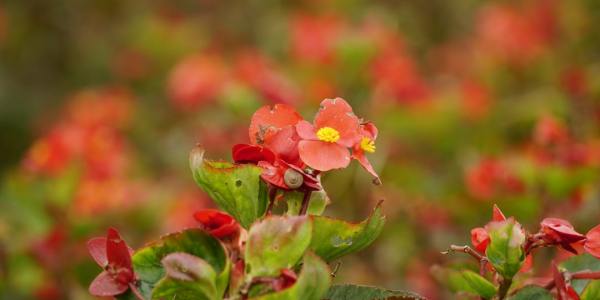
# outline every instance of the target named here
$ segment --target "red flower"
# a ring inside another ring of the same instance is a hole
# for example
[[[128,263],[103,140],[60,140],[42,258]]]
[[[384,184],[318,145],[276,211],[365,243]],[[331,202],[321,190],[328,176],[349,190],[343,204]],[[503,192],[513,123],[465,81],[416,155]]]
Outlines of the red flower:
[[[249,130],[251,144],[239,144],[234,146],[232,150],[233,159],[237,163],[253,163],[264,169],[261,178],[267,182],[283,189],[294,189],[304,187],[313,190],[321,189],[319,181],[315,175],[306,173],[303,169],[304,165],[299,157],[298,148],[299,138],[294,126],[303,118],[291,107],[284,104],[277,104],[272,107],[268,106],[262,107],[253,115]]]
[[[566,143],[569,139],[569,135],[563,123],[553,117],[548,115],[541,118],[537,123],[535,129],[534,136],[534,140],[541,145],[560,145]]]
[[[115,296],[123,293],[127,291],[130,285],[134,284],[135,278],[131,257],[133,252],[121,238],[117,230],[109,227],[106,238],[102,237],[90,239],[87,244],[89,253],[92,257],[104,270],[94,280],[90,285],[89,291],[92,295],[102,297]]]
[[[361,165],[364,169],[368,171],[371,175],[375,177],[377,182],[379,182],[379,177],[366,157],[365,153],[374,153],[376,149],[375,142],[378,134],[378,130],[372,122],[366,122],[368,123],[361,124],[359,129],[361,137],[360,141],[355,144],[352,149],[352,158],[356,159]]]
[[[554,244],[559,244],[564,249],[573,253],[577,254],[577,250],[575,250],[571,244],[579,242],[587,238],[574,230],[572,225],[567,221],[562,219],[554,218],[545,218],[541,223],[541,231],[545,234],[543,238],[547,243]]]
[[[518,194],[523,191],[524,187],[520,179],[513,174],[503,163],[495,159],[483,159],[476,165],[468,170],[465,179],[469,194],[475,198],[482,200],[489,199],[502,192]]]
[[[584,248],[587,252],[596,257],[600,259],[600,225],[598,225],[590,230],[586,235],[586,240],[584,244]]]
[[[351,106],[344,100],[340,98],[326,99],[321,103],[321,108],[317,114],[314,121],[314,125],[306,121],[299,121],[295,128],[302,139],[298,145],[299,154],[302,161],[311,168],[321,171],[326,171],[334,169],[344,168],[349,164],[351,155],[348,148],[352,147],[361,140],[361,135],[359,131],[359,119],[353,114]]]
[[[216,238],[223,240],[235,240],[239,237],[240,231],[240,226],[234,218],[227,214],[217,210],[211,209],[205,209],[195,212],[193,217],[201,224],[201,228]]]

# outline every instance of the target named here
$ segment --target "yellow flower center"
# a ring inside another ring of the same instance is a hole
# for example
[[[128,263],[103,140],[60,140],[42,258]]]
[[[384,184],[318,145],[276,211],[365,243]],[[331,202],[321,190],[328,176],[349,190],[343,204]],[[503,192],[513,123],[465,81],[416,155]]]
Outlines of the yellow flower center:
[[[336,129],[329,127],[323,127],[318,130],[316,134],[318,139],[322,141],[327,142],[334,143],[338,141],[340,137],[339,133]]]
[[[363,137],[360,143],[360,148],[364,151],[370,153],[374,153],[376,149],[376,147],[374,141],[367,137]]]

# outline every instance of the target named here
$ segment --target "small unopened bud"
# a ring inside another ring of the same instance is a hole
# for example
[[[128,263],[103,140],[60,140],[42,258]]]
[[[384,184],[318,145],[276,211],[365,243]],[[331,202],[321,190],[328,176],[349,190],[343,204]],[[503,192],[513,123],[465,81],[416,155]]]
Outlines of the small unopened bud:
[[[291,189],[295,189],[300,187],[303,183],[303,175],[298,172],[297,171],[290,168],[285,171],[284,176],[284,181],[287,186]]]

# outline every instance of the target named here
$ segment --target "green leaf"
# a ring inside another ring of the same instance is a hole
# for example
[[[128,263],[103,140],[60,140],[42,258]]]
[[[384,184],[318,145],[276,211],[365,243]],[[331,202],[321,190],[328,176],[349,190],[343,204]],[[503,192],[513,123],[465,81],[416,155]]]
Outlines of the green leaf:
[[[244,228],[248,228],[251,224],[265,213],[268,201],[266,187],[264,183],[260,180],[260,176],[262,169],[254,165],[248,164],[233,164],[228,162],[204,160],[204,150],[196,147],[190,154],[190,166],[196,183],[216,202],[220,209],[224,210],[235,218]]]
[[[525,235],[522,230],[521,225],[511,218],[501,222],[491,222],[486,228],[490,236],[491,241],[486,251],[486,255],[490,262],[498,272],[505,278],[512,278],[520,269],[525,257],[523,249],[523,245],[525,241]]]
[[[312,192],[309,204],[307,211],[307,214],[312,215],[321,215],[330,201],[325,191],[323,190]],[[287,215],[298,215],[300,210],[304,194],[300,192],[294,191],[290,191],[284,193],[285,200],[287,204]]]
[[[318,255],[328,262],[344,255],[362,250],[372,243],[379,235],[383,228],[385,218],[381,213],[380,203],[378,204],[367,219],[359,223],[351,223],[344,221],[322,216],[311,216],[313,223],[313,233],[310,248]]]
[[[249,231],[245,252],[246,264],[249,269],[246,271],[252,276],[277,276],[282,268],[290,268],[296,264],[302,257],[306,250],[311,240],[312,225],[307,216],[270,216],[252,226]]]
[[[594,280],[588,284],[581,295],[581,300],[595,300],[600,299],[600,280]]]
[[[134,269],[140,281],[139,289],[146,299],[151,299],[152,290],[159,280],[165,276],[166,272],[162,262],[163,258],[172,253],[179,252],[184,252],[198,257],[204,260],[213,268],[216,273],[216,287],[219,295],[223,294],[227,286],[230,268],[230,263],[227,257],[225,249],[220,242],[200,229],[189,229],[184,231],[171,234],[161,237],[161,239],[140,249],[134,254],[132,258]],[[118,299],[135,299],[131,293],[126,293]]]
[[[198,257],[185,253],[173,253],[168,255],[162,260],[167,276],[159,281],[152,291],[152,298],[157,300],[164,299],[195,300],[199,299],[214,300],[218,300],[216,285],[216,274],[212,266],[202,259]]]
[[[531,285],[533,286],[527,286],[519,290],[516,294],[509,298],[509,300],[553,300],[554,298],[551,293],[547,290],[541,287]]]
[[[330,288],[324,299],[327,300],[384,300],[388,299],[401,300],[424,300],[425,298],[417,294],[410,292],[389,290],[370,286],[353,285],[347,284],[349,285],[335,285]]]
[[[472,290],[472,291],[481,296],[487,299],[492,298],[497,292],[496,287],[490,282],[485,278],[474,272],[469,270],[460,272],[463,278],[467,284]]]
[[[250,299],[254,300],[320,300],[326,293],[331,283],[331,279],[329,266],[316,255],[310,252],[307,252],[303,259],[303,266],[298,279],[294,285],[284,290],[253,298]]]
[[[598,259],[587,253],[572,257],[564,261],[560,266],[572,273],[575,272],[587,270],[594,271],[600,271],[600,259]],[[575,280],[570,283],[578,293],[581,293],[589,282],[589,280]]]

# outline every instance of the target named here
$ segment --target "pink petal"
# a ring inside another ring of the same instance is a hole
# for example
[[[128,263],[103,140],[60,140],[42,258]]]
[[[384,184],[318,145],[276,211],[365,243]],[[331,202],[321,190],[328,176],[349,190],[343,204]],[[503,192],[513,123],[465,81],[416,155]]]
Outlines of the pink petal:
[[[298,149],[297,145],[300,139],[298,135],[294,126],[286,126],[280,130],[276,133],[265,139],[265,146],[271,150],[275,153],[282,159],[287,162],[292,163],[297,163],[299,159]]]
[[[585,241],[584,248],[587,252],[596,257],[600,259],[600,225],[598,225],[590,230],[587,234],[586,236],[587,240]]]
[[[337,144],[318,141],[300,141],[299,146],[299,152],[301,160],[307,165],[312,168],[321,171],[328,171],[334,169],[338,169],[347,167],[350,161],[350,154],[347,148]]]
[[[368,122],[361,125],[361,131],[362,135],[369,137],[372,140],[376,140],[378,135],[378,130],[376,126],[371,122]]]
[[[301,138],[307,140],[318,140],[317,136],[316,135],[316,131],[313,125],[308,122],[304,120],[301,121],[300,121],[295,125],[297,133],[300,137]]]
[[[379,178],[378,174],[375,172],[371,164],[367,158],[364,152],[365,151],[360,150],[358,151],[354,151],[352,155],[354,159],[356,159],[365,170],[378,180]]]
[[[336,98],[334,99],[325,99],[321,104],[321,108],[317,114],[314,124],[317,130],[324,127],[330,127],[336,129],[340,135],[340,139],[336,142],[347,147],[351,147],[361,139],[361,136],[359,132],[360,125],[359,120],[354,114],[350,105],[343,98]]]
[[[104,267],[108,264],[108,261],[106,253],[106,246],[107,242],[106,238],[102,237],[92,238],[92,239],[88,240],[87,245],[88,250],[93,259],[96,261],[99,266]]]
[[[117,281],[108,272],[104,271],[99,274],[89,286],[89,291],[93,296],[104,297],[115,296],[123,293],[128,290],[128,285]]]
[[[106,246],[108,262],[116,266],[128,269],[133,271],[131,259],[131,253],[129,248],[119,234],[117,230],[113,228],[109,228],[107,235],[107,244]]]
[[[267,134],[275,132],[281,128],[288,126],[292,126],[302,119],[302,118],[293,107],[285,104],[276,104],[272,107],[268,105],[262,107],[256,111],[252,117],[249,129],[249,136],[252,144],[258,144],[261,131],[267,131]],[[263,139],[266,136],[262,136]]]

